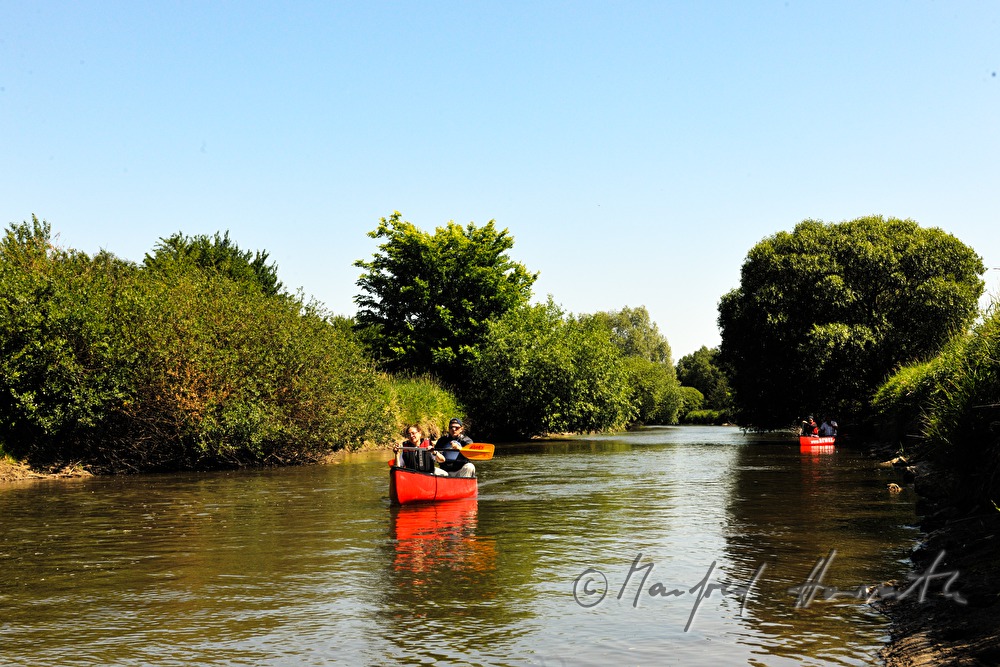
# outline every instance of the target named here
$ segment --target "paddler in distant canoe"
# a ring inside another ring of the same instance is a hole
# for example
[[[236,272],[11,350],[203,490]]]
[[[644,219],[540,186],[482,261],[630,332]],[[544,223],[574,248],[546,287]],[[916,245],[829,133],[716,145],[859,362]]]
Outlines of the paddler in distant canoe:
[[[448,433],[442,436],[434,446],[434,456],[441,469],[445,471],[449,477],[461,477],[472,478],[476,477],[476,472],[473,464],[457,450],[473,442],[471,438],[463,433],[465,427],[459,418],[454,418],[449,421]]]

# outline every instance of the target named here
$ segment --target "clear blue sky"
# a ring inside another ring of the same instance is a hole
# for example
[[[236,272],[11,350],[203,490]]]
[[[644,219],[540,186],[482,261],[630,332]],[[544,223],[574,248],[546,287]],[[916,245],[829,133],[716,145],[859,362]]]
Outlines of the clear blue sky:
[[[679,357],[705,345],[717,345],[716,309],[719,296],[738,285],[740,265],[753,244],[806,218],[835,222],[872,214],[908,218],[946,230],[974,248],[990,267],[1000,267],[1000,3],[994,2],[103,2],[42,2],[0,0],[0,224],[29,220],[32,213],[48,221],[64,246],[139,260],[163,236],[228,231],[242,248],[268,250],[286,287],[301,288],[339,314],[353,314],[357,259],[369,258],[377,246],[365,234],[394,209],[423,229],[494,219],[516,238],[512,257],[541,274],[534,292],[578,313],[645,305]],[[988,291],[998,293],[1000,270],[986,272]]]

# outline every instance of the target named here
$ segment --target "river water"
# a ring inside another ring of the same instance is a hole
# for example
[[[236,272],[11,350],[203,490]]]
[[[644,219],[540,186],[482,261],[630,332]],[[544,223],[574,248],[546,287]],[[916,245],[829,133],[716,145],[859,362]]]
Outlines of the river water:
[[[498,446],[494,460],[479,463],[479,499],[421,506],[389,507],[386,453],[353,455],[340,464],[297,468],[5,484],[0,489],[0,663],[6,665],[327,665],[458,664],[481,665],[873,665],[888,636],[887,620],[856,596],[825,599],[834,587],[849,592],[893,579],[905,581],[908,552],[917,536],[912,494],[886,492],[892,474],[852,449],[803,455],[795,442],[724,427],[656,427],[630,433]],[[826,563],[821,589],[804,586],[815,566]]]

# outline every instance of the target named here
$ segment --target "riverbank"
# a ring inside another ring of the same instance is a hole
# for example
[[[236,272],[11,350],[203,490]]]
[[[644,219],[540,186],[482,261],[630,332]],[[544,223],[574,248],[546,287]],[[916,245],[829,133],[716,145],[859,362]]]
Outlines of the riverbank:
[[[923,537],[911,554],[914,565],[914,575],[924,577],[919,581],[899,583],[915,585],[914,592],[902,600],[879,601],[874,606],[887,615],[891,622],[891,641],[879,654],[887,667],[919,667],[937,665],[1000,665],[1000,563],[996,560],[1000,549],[1000,511],[961,512],[952,505],[946,490],[949,485],[943,473],[928,466],[909,467],[916,474],[911,483],[919,497],[918,509]]]
[[[24,463],[15,461],[7,457],[0,457],[0,483],[17,482],[32,480],[70,479],[95,476],[81,465],[70,465],[54,470],[42,470],[33,468]],[[335,464],[342,463],[346,457],[353,453],[375,451],[381,451],[390,452],[393,444],[377,445],[366,444],[358,449],[350,452],[345,449],[341,449],[327,454],[313,462],[320,465]]]
[[[0,482],[14,482],[28,480],[59,479],[87,477],[92,474],[80,466],[68,466],[56,471],[42,471],[33,469],[27,465],[5,458],[0,458]]]

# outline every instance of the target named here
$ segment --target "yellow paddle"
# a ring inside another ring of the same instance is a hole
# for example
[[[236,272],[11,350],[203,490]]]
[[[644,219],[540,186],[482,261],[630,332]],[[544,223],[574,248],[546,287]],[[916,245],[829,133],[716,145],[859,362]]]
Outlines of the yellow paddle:
[[[430,450],[414,447],[409,447],[405,446],[398,448],[402,451],[433,451],[442,453],[450,451],[458,451],[466,458],[470,460],[489,460],[493,458],[495,448],[493,444],[485,443],[471,443],[458,450]],[[389,461],[391,466],[394,461]]]
[[[495,448],[493,444],[485,443],[471,443],[461,448],[460,453],[466,458],[470,460],[489,460],[493,458]]]

